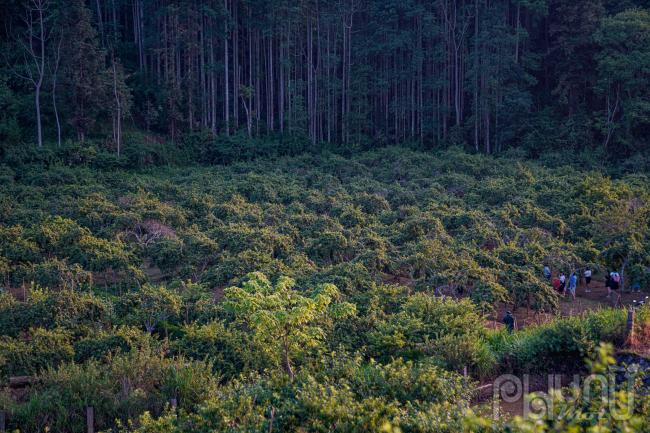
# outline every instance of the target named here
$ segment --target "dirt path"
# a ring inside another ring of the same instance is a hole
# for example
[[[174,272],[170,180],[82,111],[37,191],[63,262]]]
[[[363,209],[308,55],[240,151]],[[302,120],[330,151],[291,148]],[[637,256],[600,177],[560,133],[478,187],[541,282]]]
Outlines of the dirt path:
[[[513,313],[517,319],[518,328],[522,328],[542,324],[548,322],[555,317],[577,316],[589,311],[603,308],[614,307],[614,298],[607,298],[607,289],[603,281],[592,281],[591,286],[591,292],[586,292],[584,285],[578,286],[575,302],[570,295],[560,299],[560,310],[558,314],[544,313],[535,312],[524,307],[517,308]],[[490,322],[486,325],[491,328],[497,328],[502,326],[501,321],[507,310],[511,309],[511,306],[499,305],[496,313],[489,318]],[[621,305],[625,306],[630,305],[635,301],[639,301],[645,298],[647,294],[643,292],[639,293],[621,292]]]
[[[517,318],[519,328],[538,325],[549,321],[558,316],[575,316],[590,311],[614,306],[614,299],[607,298],[607,289],[603,281],[592,281],[590,292],[586,292],[584,285],[578,288],[575,301],[569,296],[560,299],[560,312],[556,315],[529,311],[525,308],[518,308],[514,313]],[[523,415],[525,406],[525,395],[516,401],[512,402],[499,401],[499,408],[501,415],[507,416]],[[644,291],[640,293],[627,291],[621,294],[621,306],[629,306],[635,301],[643,300],[647,295]],[[548,386],[542,378],[536,378],[530,388],[530,392],[548,391]],[[501,305],[489,326],[493,328],[502,326],[499,319],[505,314],[506,306]],[[561,385],[566,386],[572,379],[563,375]],[[488,403],[482,410],[493,410],[492,403]]]

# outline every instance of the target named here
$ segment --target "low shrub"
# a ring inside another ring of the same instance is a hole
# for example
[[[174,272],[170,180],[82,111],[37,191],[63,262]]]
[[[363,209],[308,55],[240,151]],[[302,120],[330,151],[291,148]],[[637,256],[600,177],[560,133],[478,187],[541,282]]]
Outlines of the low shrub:
[[[547,324],[528,328],[511,334],[504,330],[488,333],[488,344],[502,370],[524,373],[568,372],[580,367],[584,358],[590,355],[601,341],[621,344],[626,339],[626,311],[621,309],[606,309],[587,313],[583,316],[558,318]]]
[[[15,338],[4,336],[0,337],[0,377],[5,378],[12,376],[34,375],[49,367],[73,360],[74,354],[70,333],[62,330],[48,330],[41,328],[34,328],[20,338]]]

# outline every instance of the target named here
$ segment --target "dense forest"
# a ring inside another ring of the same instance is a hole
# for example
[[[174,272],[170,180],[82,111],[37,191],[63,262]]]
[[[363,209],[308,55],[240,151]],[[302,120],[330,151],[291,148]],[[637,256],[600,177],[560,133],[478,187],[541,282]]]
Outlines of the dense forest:
[[[0,0],[0,433],[247,433],[251,432],[432,433],[649,433],[650,425],[650,0]],[[527,390],[515,401],[502,380],[531,382],[537,392],[550,373],[560,391],[537,395],[547,406],[536,414],[526,413]]]
[[[0,41],[4,59],[0,71],[0,140],[7,143],[83,141],[95,138],[119,155],[125,131],[134,126],[176,142],[193,132],[223,137],[239,133],[305,143],[374,146],[409,142],[431,147],[453,144],[489,154],[520,146],[533,156],[551,149],[605,150],[619,158],[644,152],[650,125],[650,3],[646,0],[339,0],[335,1],[233,0],[216,1],[70,0],[1,0],[3,34]]]

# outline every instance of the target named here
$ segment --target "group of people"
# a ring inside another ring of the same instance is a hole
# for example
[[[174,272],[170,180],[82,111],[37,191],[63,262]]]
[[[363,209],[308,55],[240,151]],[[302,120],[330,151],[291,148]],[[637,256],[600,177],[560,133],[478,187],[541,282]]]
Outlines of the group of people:
[[[547,265],[544,266],[544,275],[547,280],[551,281],[553,288],[564,297],[569,293],[575,301],[578,281],[577,271],[572,271],[567,279],[566,273],[561,272],[554,278],[552,278],[551,268]],[[588,266],[583,273],[585,280],[585,292],[591,292],[590,285],[593,272]]]
[[[575,301],[578,281],[577,271],[572,271],[568,278],[562,271],[554,278],[552,278],[552,273],[549,265],[544,265],[544,277],[551,282],[554,289],[563,296],[570,294]],[[606,286],[608,290],[608,299],[615,295],[616,297],[615,304],[619,303],[621,297],[619,291],[621,284],[621,275],[615,271],[611,271],[606,274]],[[585,293],[591,292],[591,283],[593,272],[590,267],[586,267],[583,272],[585,283]]]
[[[567,278],[566,274],[561,272],[553,279],[551,268],[545,263],[543,272],[546,279],[551,282],[554,289],[563,296],[570,294],[575,301],[576,297],[576,291],[578,283],[578,271],[572,271]],[[620,289],[622,282],[622,278],[618,271],[613,270],[605,275],[605,285],[608,291],[607,300],[615,296],[614,304],[619,306],[621,299]],[[502,321],[510,333],[516,328],[516,319],[511,311],[507,311]],[[593,272],[588,265],[583,271],[583,275],[585,283],[585,293],[591,292],[591,284]],[[640,285],[636,283],[631,286],[632,290],[640,291]]]

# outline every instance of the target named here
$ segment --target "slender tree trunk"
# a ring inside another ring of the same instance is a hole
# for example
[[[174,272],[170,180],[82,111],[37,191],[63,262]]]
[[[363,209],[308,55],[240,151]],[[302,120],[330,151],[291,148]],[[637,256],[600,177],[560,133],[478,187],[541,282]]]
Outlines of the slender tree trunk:
[[[35,102],[37,122],[37,131],[38,147],[43,148],[42,117],[40,103],[40,96],[45,70],[45,22],[44,11],[47,6],[43,1],[37,1],[35,4],[38,13],[40,34],[39,41],[40,50],[37,70],[38,76],[35,87]]]
[[[58,109],[56,96],[57,92],[57,86],[58,72],[60,63],[61,55],[61,48],[63,37],[60,37],[58,41],[57,46],[55,53],[54,64],[54,69],[52,75],[52,98],[53,110],[55,115],[55,119],[57,128],[57,146],[61,147],[62,143],[62,139],[61,124]]]
[[[233,77],[232,94],[232,110],[233,126],[236,132],[239,128],[239,102],[237,95],[241,86],[240,79],[241,71],[239,65],[239,21],[238,12],[239,8],[237,0],[233,0],[232,7],[233,33],[232,31],[232,73]]]
[[[252,104],[250,102],[250,98],[248,102],[246,100],[247,97],[245,95],[241,95],[242,103],[242,104],[244,108],[247,120],[247,128],[248,138],[251,139],[252,137],[252,115],[250,107],[252,107]]]
[[[40,106],[40,96],[42,80],[39,81],[35,88],[35,104],[37,123],[37,137],[38,147],[41,148],[43,147],[42,128],[41,107]]]
[[[294,374],[289,355],[289,347],[288,336],[284,334],[283,339],[283,357],[282,361],[283,365],[283,368],[289,377],[290,381],[294,381]]]
[[[519,50],[520,38],[519,34],[520,30],[520,25],[521,7],[521,3],[517,3],[516,16],[516,24],[515,31],[516,35],[515,44],[515,63],[519,63]]]
[[[268,55],[269,75],[269,85],[268,89],[269,97],[269,110],[270,130],[274,132],[275,126],[275,118],[274,114],[275,112],[274,108],[275,106],[274,83],[274,67],[273,44],[273,37],[269,35],[269,51]]]
[[[225,105],[224,109],[225,117],[225,131],[227,136],[231,135],[229,126],[230,122],[230,106],[229,77],[229,66],[228,43],[228,23],[229,15],[228,0],[224,0],[224,5],[226,14],[224,34],[224,67]]]
[[[614,131],[614,120],[619,109],[620,99],[620,89],[621,88],[617,87],[616,92],[614,103],[611,102],[611,95],[610,97],[611,90],[609,90],[606,99],[606,123],[607,129],[605,138],[603,144],[603,146],[606,150],[608,147]]]
[[[475,151],[479,153],[479,131],[480,117],[478,89],[479,65],[479,11],[478,0],[475,0],[475,20],[474,63],[474,143]]]
[[[217,93],[216,88],[217,84],[215,66],[215,50],[214,43],[211,38],[209,43],[210,59],[210,82],[211,104],[211,129],[213,134],[217,134],[217,102],[216,95]]]
[[[116,106],[115,123],[115,140],[116,144],[117,156],[119,157],[121,153],[122,129],[122,104],[117,84],[117,72],[116,65],[114,57],[112,62],[113,78],[113,87]]]
[[[102,8],[100,2],[100,0],[95,0],[95,4],[97,11],[97,20],[100,38],[102,45],[104,44],[104,30],[103,19]]]

